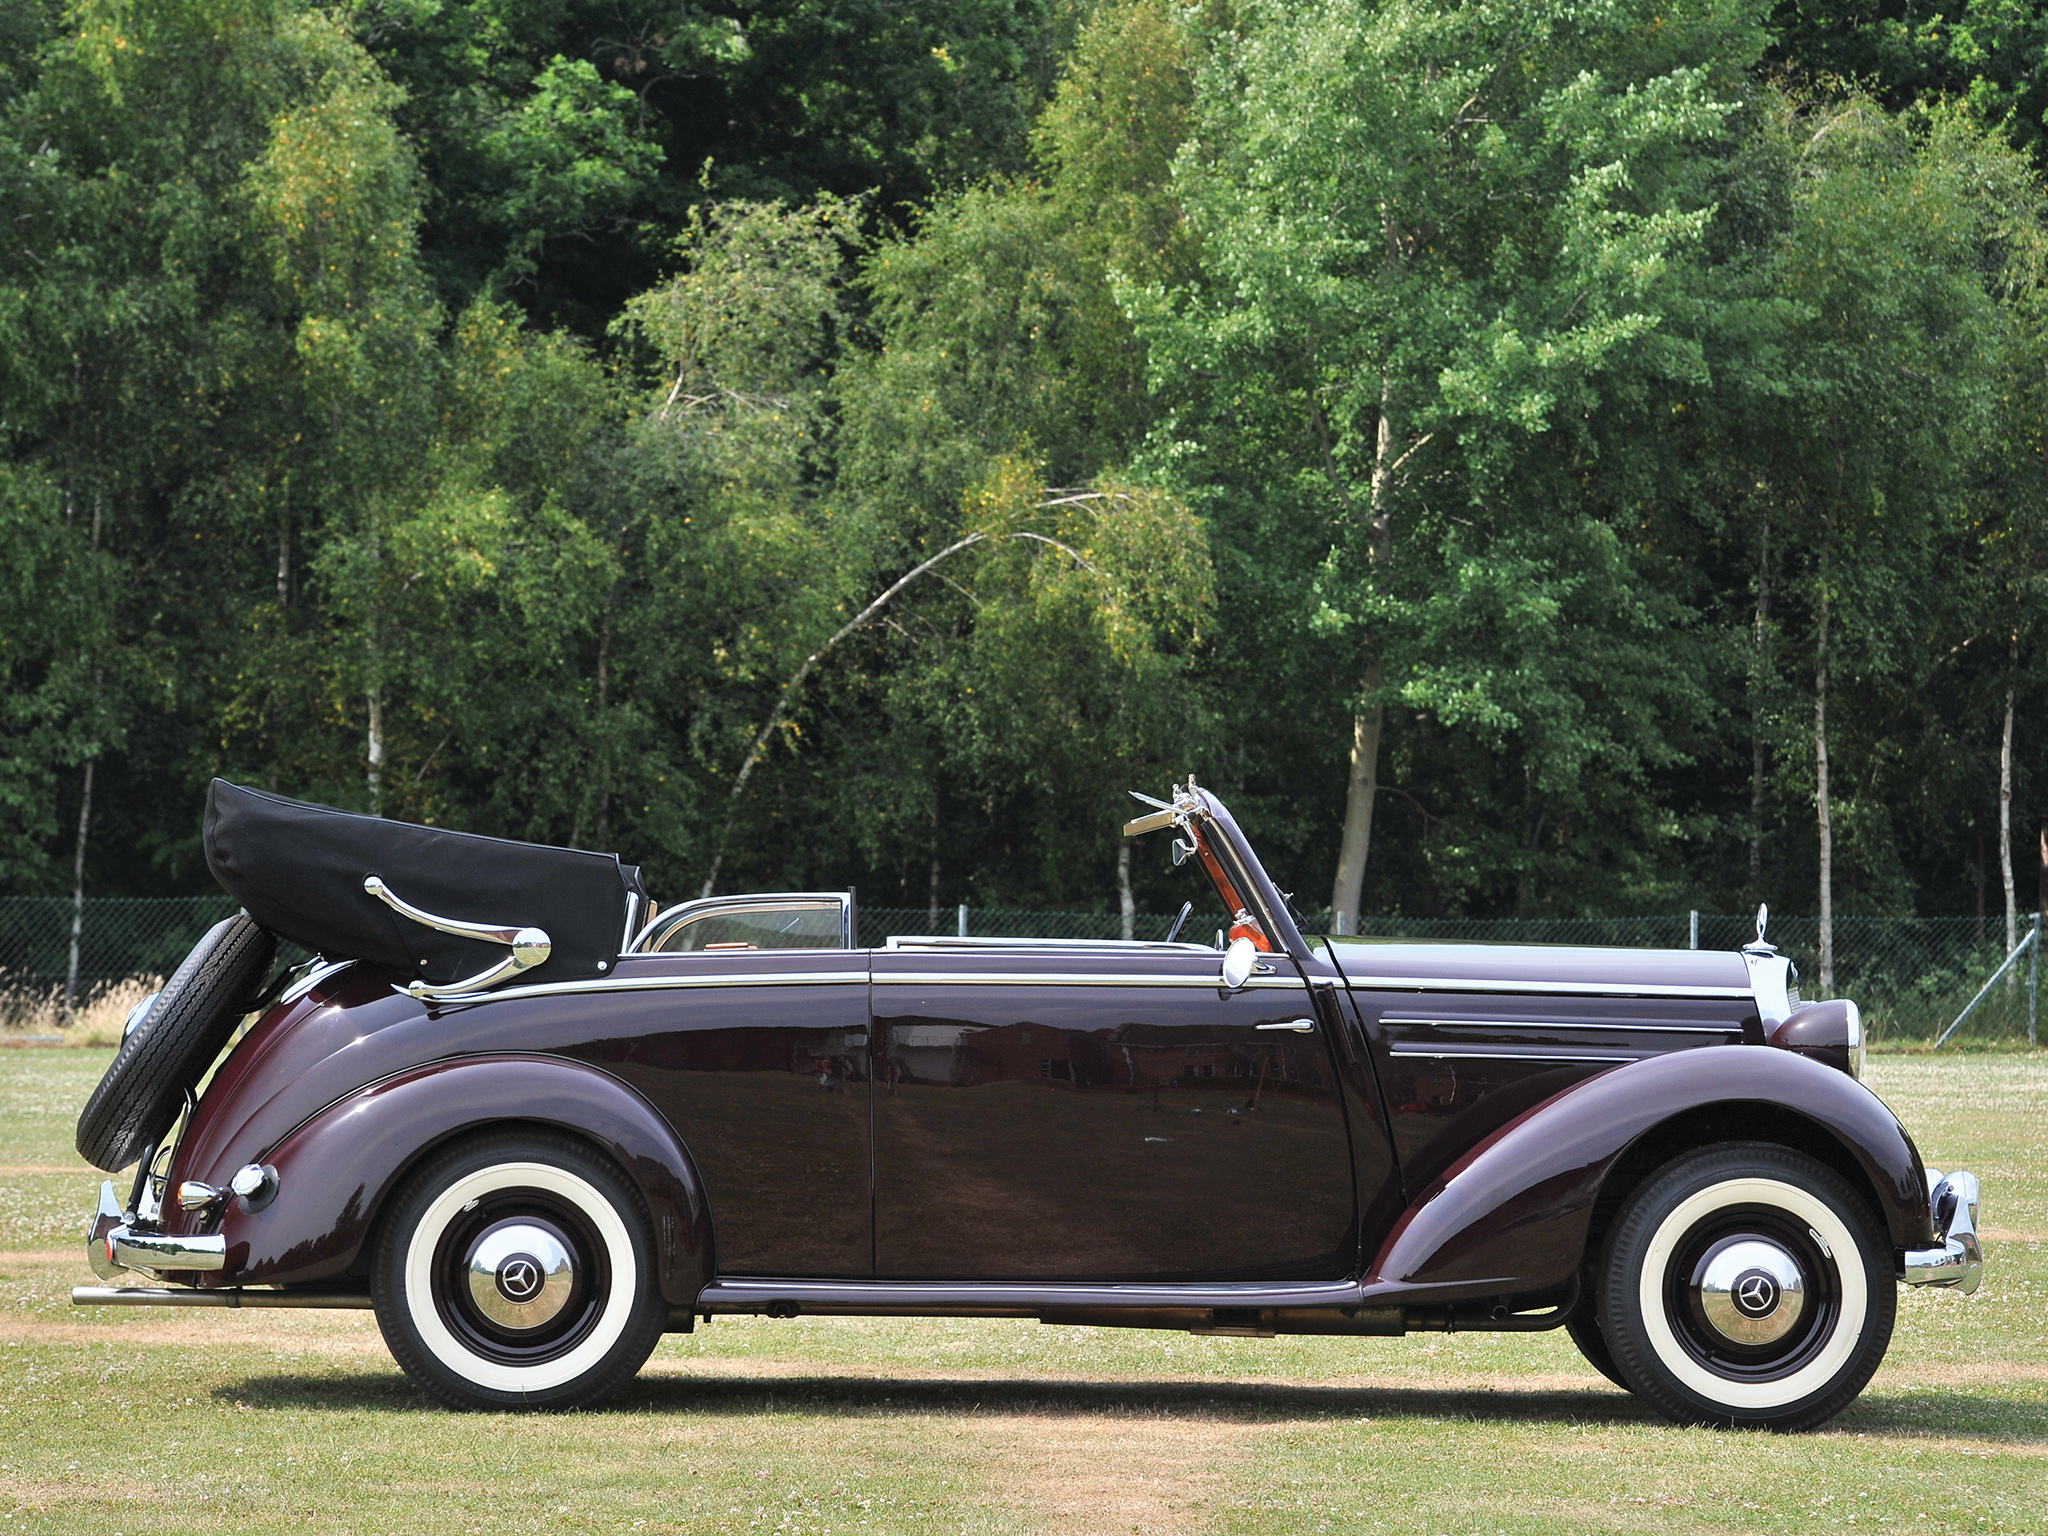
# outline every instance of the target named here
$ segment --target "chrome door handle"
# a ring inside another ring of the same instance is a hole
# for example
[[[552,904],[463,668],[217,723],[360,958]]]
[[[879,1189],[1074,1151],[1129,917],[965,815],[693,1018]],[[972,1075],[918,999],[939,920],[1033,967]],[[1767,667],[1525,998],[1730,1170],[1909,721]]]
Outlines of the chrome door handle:
[[[1301,1018],[1285,1022],[1263,1023],[1254,1027],[1259,1031],[1282,1031],[1302,1033],[1313,1032],[1316,1027],[1314,1019]]]

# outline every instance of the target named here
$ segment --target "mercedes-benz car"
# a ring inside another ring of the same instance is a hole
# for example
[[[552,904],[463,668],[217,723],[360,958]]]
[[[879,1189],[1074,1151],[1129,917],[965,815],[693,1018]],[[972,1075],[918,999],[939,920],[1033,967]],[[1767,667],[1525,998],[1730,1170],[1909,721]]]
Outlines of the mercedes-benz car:
[[[1822,1423],[1861,1392],[1888,1348],[1899,1283],[1976,1289],[1981,1271],[1976,1177],[1927,1169],[1905,1128],[1859,1079],[1864,1039],[1853,1001],[1801,1002],[1764,929],[1739,953],[1431,943],[1306,935],[1227,808],[1190,777],[1123,830],[1168,833],[1196,894],[1162,943],[898,936],[861,948],[850,892],[735,895],[657,908],[620,860],[356,816],[215,781],[205,824],[209,866],[245,910],[214,928],[138,1014],[78,1123],[80,1152],[133,1182],[104,1184],[86,1247],[103,1284],[74,1291],[80,1305],[372,1308],[393,1355],[423,1389],[449,1406],[562,1408],[597,1403],[634,1375],[661,1337],[727,1314],[980,1316],[1256,1336],[1565,1328],[1593,1366],[1673,1420],[1795,1429]],[[1180,932],[1197,901],[1221,903],[1214,943]],[[315,957],[285,970],[280,940]]]

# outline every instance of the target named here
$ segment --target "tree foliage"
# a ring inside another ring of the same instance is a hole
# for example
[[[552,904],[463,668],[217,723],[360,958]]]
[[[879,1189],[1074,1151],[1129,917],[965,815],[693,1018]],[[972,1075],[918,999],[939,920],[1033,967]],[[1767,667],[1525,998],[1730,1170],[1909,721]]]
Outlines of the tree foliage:
[[[916,7],[766,0],[679,6],[414,0],[89,0],[8,7],[0,36],[0,538],[0,881],[20,892],[68,887],[91,765],[87,889],[137,893],[195,888],[198,798],[213,773],[399,817],[618,850],[649,866],[659,893],[858,884],[870,903],[1115,905],[1120,794],[1191,771],[1226,790],[1305,907],[1362,873],[1363,912],[1528,914],[1817,901],[1823,847],[1838,907],[1964,911],[1999,877],[1999,744],[2012,705],[2015,794],[2006,857],[2031,861],[2048,634],[2048,348],[2038,6],[1975,1],[1930,12],[1532,0],[1203,5],[966,0]],[[1167,905],[1170,871],[1139,860],[1139,903]]]

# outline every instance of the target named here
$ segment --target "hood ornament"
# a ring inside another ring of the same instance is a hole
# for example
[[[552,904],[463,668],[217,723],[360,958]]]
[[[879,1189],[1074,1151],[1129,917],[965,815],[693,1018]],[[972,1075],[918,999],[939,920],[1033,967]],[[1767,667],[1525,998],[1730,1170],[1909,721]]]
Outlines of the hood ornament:
[[[1769,915],[1768,903],[1760,903],[1756,915],[1756,938],[1751,944],[1744,946],[1745,952],[1764,954],[1775,954],[1775,949],[1766,938],[1766,931]]]

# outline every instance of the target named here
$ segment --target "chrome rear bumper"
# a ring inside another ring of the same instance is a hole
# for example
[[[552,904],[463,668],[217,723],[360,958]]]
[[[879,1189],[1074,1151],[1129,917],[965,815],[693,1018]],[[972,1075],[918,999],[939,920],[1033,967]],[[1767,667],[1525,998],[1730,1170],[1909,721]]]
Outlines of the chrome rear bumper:
[[[219,1271],[225,1267],[226,1239],[222,1236],[176,1236],[131,1228],[109,1181],[102,1184],[99,1208],[89,1226],[86,1238],[87,1258],[97,1276],[110,1281],[127,1272],[140,1271],[149,1274],[165,1271]]]
[[[1978,1234],[1980,1182],[1972,1172],[1958,1171],[1945,1176],[1931,1168],[1927,1172],[1938,1246],[1903,1252],[1900,1279],[1910,1285],[1955,1288],[1966,1294],[1975,1292],[1980,1285],[1984,1260]]]

